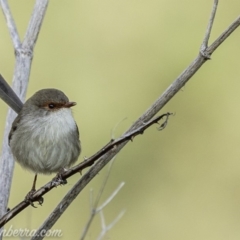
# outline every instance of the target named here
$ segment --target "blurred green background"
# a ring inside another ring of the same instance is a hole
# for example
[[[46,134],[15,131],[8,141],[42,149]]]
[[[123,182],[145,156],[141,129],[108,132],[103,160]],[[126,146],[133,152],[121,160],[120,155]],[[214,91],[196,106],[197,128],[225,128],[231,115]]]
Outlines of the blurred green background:
[[[126,146],[117,157],[102,199],[106,199],[122,180],[127,183],[118,195],[104,211],[107,225],[113,220],[123,208],[127,210],[124,216],[110,231],[104,239],[126,239],[203,240],[240,239],[240,97],[240,69],[239,65],[240,45],[240,33],[238,28],[219,48],[212,57],[189,82],[166,106],[162,112],[170,111],[176,113],[164,131],[158,132],[154,126]],[[116,137],[122,134],[160,95],[191,62],[197,55],[208,21],[213,1],[205,0],[171,0],[131,0],[113,1],[81,0],[63,1],[59,0],[50,2],[36,46],[27,97],[40,89],[52,87],[63,90],[70,99],[78,103],[74,110],[75,117],[80,129],[83,151],[79,160],[94,153],[110,139],[112,130],[117,123],[127,117],[117,128],[114,133]],[[62,229],[63,239],[78,239],[89,217],[89,190],[93,188],[96,196],[106,173],[106,168],[83,191],[52,229]],[[68,185],[55,189],[45,196],[45,204],[37,209],[28,208],[12,220],[6,227],[35,229],[40,225],[66,193],[81,176],[77,175],[68,180]],[[0,73],[11,83],[14,66],[14,52],[2,12],[0,18]],[[233,0],[220,1],[211,37],[210,43],[239,15],[240,2]],[[13,207],[22,200],[31,187],[33,174],[21,169],[16,163],[9,206]],[[34,3],[28,0],[9,1],[20,35],[24,36]],[[99,217],[96,217],[86,239],[96,239],[101,230]],[[0,100],[0,132],[3,137],[7,106]],[[37,185],[42,186],[54,176],[40,176]]]

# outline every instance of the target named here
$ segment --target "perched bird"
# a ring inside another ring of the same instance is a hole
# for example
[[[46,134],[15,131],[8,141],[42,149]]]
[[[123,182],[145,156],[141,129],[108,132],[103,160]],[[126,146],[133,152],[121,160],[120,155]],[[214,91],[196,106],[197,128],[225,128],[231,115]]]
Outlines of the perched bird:
[[[78,128],[75,122],[70,108],[77,104],[74,102],[69,102],[68,98],[62,91],[55,89],[42,89],[34,94],[33,96],[26,101],[12,125],[12,128],[9,135],[9,144],[15,159],[21,166],[36,173],[49,174],[59,172],[61,169],[69,167],[77,161],[81,148],[80,149],[79,133]]]
[[[9,135],[9,145],[15,159],[22,167],[31,171],[37,174],[46,174],[57,173],[74,164],[77,160],[81,151],[78,128],[72,114],[71,107],[75,106],[76,102],[70,102],[67,96],[62,91],[55,89],[43,89],[37,92],[31,97],[21,106],[21,102],[18,98],[17,103],[11,95],[13,91],[8,89],[7,94],[5,90],[5,96],[9,101],[7,102],[10,106],[15,104],[14,109],[19,109],[18,114],[12,125]],[[35,191],[36,177],[33,186],[32,191]],[[0,82],[0,88],[2,83]],[[0,81],[2,77],[0,76]]]

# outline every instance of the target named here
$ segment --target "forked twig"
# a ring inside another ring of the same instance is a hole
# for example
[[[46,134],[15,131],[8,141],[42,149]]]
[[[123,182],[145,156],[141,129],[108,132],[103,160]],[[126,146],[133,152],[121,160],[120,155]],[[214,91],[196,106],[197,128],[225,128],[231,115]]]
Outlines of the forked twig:
[[[112,227],[121,219],[125,212],[124,210],[122,211],[121,211],[117,217],[108,225],[105,224],[105,220],[104,216],[103,211],[100,211],[100,217],[102,225],[102,230],[97,239],[97,240],[101,240]]]
[[[209,21],[206,31],[205,36],[203,40],[202,44],[200,48],[200,52],[206,59],[210,59],[210,55],[209,55],[204,51],[207,49],[208,45],[208,43],[210,36],[212,28],[216,13],[218,4],[218,0],[214,0],[214,2],[212,10]]]

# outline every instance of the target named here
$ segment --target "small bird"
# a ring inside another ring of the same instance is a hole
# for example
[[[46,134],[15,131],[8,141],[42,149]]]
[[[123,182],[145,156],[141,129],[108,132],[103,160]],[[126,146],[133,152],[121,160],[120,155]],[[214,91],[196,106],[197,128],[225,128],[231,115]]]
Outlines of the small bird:
[[[31,193],[35,191],[35,187],[37,176],[37,174],[45,174],[58,173],[74,164],[77,160],[81,151],[81,147],[78,128],[72,114],[71,107],[75,106],[76,102],[70,102],[67,96],[62,91],[55,89],[43,89],[37,92],[31,97],[21,106],[21,101],[17,96],[12,97],[15,93],[10,88],[5,81],[0,74],[0,86],[8,87],[4,91],[5,100],[13,109],[17,109],[18,114],[12,125],[9,135],[9,145],[15,159],[22,167],[36,173]],[[1,88],[0,90],[0,98],[1,96]]]
[[[55,89],[42,89],[34,94],[33,96],[26,101],[18,115],[14,121],[9,136],[9,144],[15,159],[21,166],[36,173],[49,174],[59,172],[61,169],[69,167],[76,162],[81,151],[78,128],[75,122],[70,108],[77,104],[74,102],[69,102],[68,98],[62,91]]]

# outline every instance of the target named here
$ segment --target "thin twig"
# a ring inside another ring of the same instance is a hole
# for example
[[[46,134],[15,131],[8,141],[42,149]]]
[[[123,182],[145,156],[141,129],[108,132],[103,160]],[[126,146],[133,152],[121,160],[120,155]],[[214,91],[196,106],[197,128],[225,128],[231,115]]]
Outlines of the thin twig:
[[[11,37],[14,49],[16,49],[20,47],[21,45],[20,37],[19,36],[14,20],[10,11],[10,9],[7,0],[0,0],[0,4],[5,18],[6,20],[7,26],[9,30]]]
[[[101,188],[95,201],[93,201],[93,190],[91,190],[90,195],[90,208],[91,206],[90,212],[90,216],[85,227],[81,236],[80,240],[83,240],[85,237],[95,216],[96,214],[96,209],[97,207],[104,190],[106,186],[106,184],[109,178],[113,164],[115,158],[112,158],[114,159],[110,162],[107,173],[102,184]]]
[[[214,20],[217,9],[218,4],[218,0],[214,0],[214,2],[212,10],[209,21],[206,31],[205,36],[203,40],[202,44],[200,48],[200,52],[203,56],[204,57],[208,59],[210,59],[210,55],[206,54],[205,51],[206,50],[208,46],[208,42],[210,37],[211,32]]]
[[[228,38],[231,33],[232,33],[239,27],[240,23],[240,16],[238,16],[236,20],[219,36],[206,50],[208,53],[208,54],[212,54],[224,41]]]
[[[121,182],[119,185],[114,191],[106,200],[106,201],[95,210],[96,212],[97,213],[103,210],[113,199],[115,197],[125,184],[124,182]]]
[[[110,175],[112,166],[115,158],[110,162],[107,173],[102,184],[101,189],[100,189],[97,197],[94,203],[93,202],[93,194],[92,196],[93,191],[91,191],[90,196],[91,202],[90,200],[91,208],[90,216],[89,218],[81,236],[80,240],[83,240],[86,236],[89,229],[94,218],[98,212],[99,212],[97,207],[99,202],[107,183],[108,179]],[[105,202],[108,201],[108,203],[109,203],[108,199],[111,198],[111,200],[113,199],[111,195]],[[120,189],[118,186],[118,191],[119,193]],[[102,207],[101,209],[103,209]]]
[[[99,203],[105,188],[107,183],[110,176],[110,175],[112,168],[115,158],[113,158],[109,165],[107,173],[101,187],[97,196],[94,204],[92,210],[97,208],[97,207]]]
[[[127,119],[126,117],[124,118],[117,123],[114,127],[111,132],[111,139],[115,139],[115,138],[114,134],[117,128],[123,121]]]
[[[33,12],[31,16],[26,33],[24,39],[22,43],[22,48],[25,49],[30,49],[32,52],[38,38],[38,35],[40,31],[43,21],[47,8],[49,0],[36,0],[36,3],[34,7]]]
[[[97,239],[97,240],[101,240],[112,227],[121,219],[125,212],[124,210],[122,211],[121,211],[117,217],[108,225],[106,226],[103,212],[101,210],[100,213],[100,217],[102,225],[102,230],[100,234]]]
[[[106,228],[105,218],[103,213],[101,210],[100,214],[101,224],[101,228],[104,229]]]

